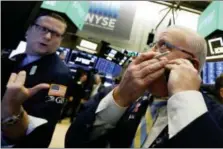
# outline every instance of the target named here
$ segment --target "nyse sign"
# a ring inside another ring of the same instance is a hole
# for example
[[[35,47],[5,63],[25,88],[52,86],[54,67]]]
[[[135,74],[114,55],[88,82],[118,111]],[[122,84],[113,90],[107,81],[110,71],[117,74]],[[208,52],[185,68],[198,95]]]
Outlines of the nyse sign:
[[[125,1],[91,1],[90,3],[90,7],[87,15],[85,18],[85,23],[84,27],[83,32],[87,33],[90,36],[95,36],[100,39],[101,37],[103,38],[104,36],[112,38],[119,39],[129,40],[132,28],[134,18],[136,10],[136,5],[133,3]]]
[[[88,13],[86,17],[85,24],[97,27],[106,29],[110,30],[114,30],[116,21],[118,20],[116,19],[107,17],[101,16],[94,14]]]
[[[96,27],[110,30],[114,30],[117,19],[119,18],[120,2],[112,1],[101,1],[103,2],[97,1],[99,2],[91,2],[90,5],[89,12],[85,19],[85,24]]]

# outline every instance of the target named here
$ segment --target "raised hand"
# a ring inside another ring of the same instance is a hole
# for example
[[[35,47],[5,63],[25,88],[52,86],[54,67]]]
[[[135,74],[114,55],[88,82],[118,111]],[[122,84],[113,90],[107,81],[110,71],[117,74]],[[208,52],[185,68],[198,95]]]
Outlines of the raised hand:
[[[177,59],[169,62],[166,66],[166,68],[171,70],[170,73],[168,83],[168,91],[170,96],[179,92],[190,90],[199,90],[201,82],[201,80],[200,76],[198,72],[194,67],[191,62],[185,59]]]
[[[152,58],[157,54],[154,52],[147,52],[142,54],[138,57],[133,60],[133,61],[129,66],[124,74],[122,79],[120,83],[114,90],[114,95],[113,93],[114,98],[116,101],[120,106],[127,106],[129,105],[140,97],[145,91],[152,82],[161,76],[164,72],[164,68],[167,63],[167,59],[165,58],[160,59],[162,60],[154,59]]]

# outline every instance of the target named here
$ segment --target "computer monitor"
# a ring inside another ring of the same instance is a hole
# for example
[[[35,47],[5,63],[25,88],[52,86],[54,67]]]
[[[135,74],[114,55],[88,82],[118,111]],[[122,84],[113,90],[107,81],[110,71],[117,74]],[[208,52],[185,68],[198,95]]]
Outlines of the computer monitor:
[[[73,50],[72,49],[71,54],[68,61],[68,65],[69,67],[78,68],[78,67],[82,68],[86,70],[90,70],[93,69],[97,60],[97,56],[84,52],[79,51],[75,50]]]

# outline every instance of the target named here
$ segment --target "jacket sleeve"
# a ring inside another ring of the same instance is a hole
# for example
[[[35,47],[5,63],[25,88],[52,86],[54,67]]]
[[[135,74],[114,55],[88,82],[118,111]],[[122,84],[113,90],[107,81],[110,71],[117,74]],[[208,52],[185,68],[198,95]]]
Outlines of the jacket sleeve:
[[[55,125],[53,124],[47,123],[38,127],[34,130],[28,135],[21,139],[14,147],[17,148],[34,148],[32,147],[39,148],[47,148],[49,145],[50,144],[54,129],[55,129]]]
[[[222,120],[216,118],[221,117],[222,113],[221,114],[222,109],[221,105],[216,103],[212,103],[212,100],[207,101],[201,93],[193,91],[188,91],[184,93],[178,93],[175,97],[177,98],[171,97],[168,101],[168,109],[169,107],[168,116],[169,137],[170,139],[168,148],[169,147],[223,147],[223,134],[221,126]],[[192,121],[187,125],[182,122],[185,122],[189,120]],[[182,127],[181,131],[177,131],[174,135],[173,132],[180,129]],[[173,127],[174,130],[170,131],[170,127]],[[171,113],[171,108],[172,110],[173,113]],[[169,124],[171,121],[171,125]],[[189,94],[187,94],[190,93],[190,97]]]
[[[197,148],[195,147],[204,148],[223,147],[223,131],[215,121],[212,117],[209,112],[207,112],[201,116],[185,128],[175,136],[171,139],[168,142],[168,147],[174,148],[177,147],[181,147],[192,148],[190,147]],[[196,132],[198,133],[193,133]]]

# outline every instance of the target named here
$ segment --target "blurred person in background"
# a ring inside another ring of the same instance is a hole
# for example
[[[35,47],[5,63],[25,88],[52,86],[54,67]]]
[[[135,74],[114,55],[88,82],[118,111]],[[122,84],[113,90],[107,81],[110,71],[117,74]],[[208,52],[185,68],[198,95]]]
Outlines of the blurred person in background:
[[[219,103],[218,97],[217,94],[217,90],[215,88],[215,84],[202,84],[200,90],[201,88],[201,90],[204,94],[208,96],[213,100],[214,100],[214,101]]]
[[[81,69],[78,69],[74,79],[72,79],[70,86],[69,92],[68,94],[70,95],[65,105],[62,110],[59,122],[61,122],[64,118],[68,117],[70,118],[70,122],[72,122],[76,115],[80,107],[81,101],[86,99],[85,98],[86,93],[85,90],[85,86],[87,82],[88,78],[87,72]]]
[[[223,104],[223,73],[218,77],[216,78],[215,83],[215,87],[217,94],[219,102]]]
[[[82,103],[87,100],[84,98],[86,97],[85,86],[87,82],[88,78],[88,76],[87,72],[81,69],[80,70],[79,68],[78,73],[76,77],[75,82],[73,82],[73,87],[72,92],[71,94],[73,95],[73,99],[70,104],[71,107],[70,122],[72,122],[80,108]]]
[[[223,96],[223,74],[222,74],[216,78],[215,83],[216,84],[202,84],[201,87],[201,91],[212,99],[216,102],[217,102],[221,104],[223,103],[223,98],[222,100]]]
[[[91,93],[91,97],[92,97],[99,92],[105,88],[104,83],[104,78],[102,78],[99,74],[95,74],[94,77],[95,82],[93,86],[93,89]]]

